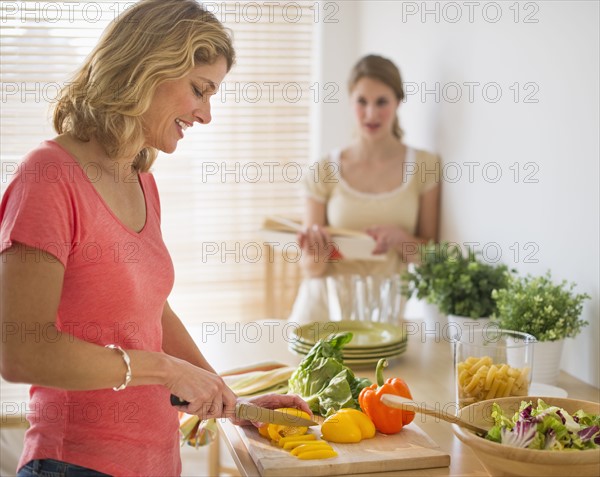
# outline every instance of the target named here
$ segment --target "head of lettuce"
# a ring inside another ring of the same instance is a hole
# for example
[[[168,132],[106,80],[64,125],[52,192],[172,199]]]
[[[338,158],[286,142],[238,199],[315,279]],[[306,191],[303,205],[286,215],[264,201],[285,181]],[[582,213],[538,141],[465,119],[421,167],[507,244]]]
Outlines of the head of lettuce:
[[[353,334],[349,332],[335,334],[316,343],[289,379],[289,393],[295,393],[302,397],[309,405],[313,413],[326,417],[343,408],[349,408],[360,409],[358,398],[361,390],[372,383],[366,378],[357,378],[351,369],[343,365],[342,348],[352,340]]]

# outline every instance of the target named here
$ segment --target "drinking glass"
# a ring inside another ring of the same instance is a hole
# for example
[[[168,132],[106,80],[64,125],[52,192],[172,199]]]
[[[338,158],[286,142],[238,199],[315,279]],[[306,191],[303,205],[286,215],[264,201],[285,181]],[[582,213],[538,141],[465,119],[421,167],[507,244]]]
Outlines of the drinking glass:
[[[352,280],[350,275],[336,275],[334,276],[328,276],[326,279],[329,316],[330,321],[337,321],[348,320],[352,318],[353,303]]]
[[[372,320],[384,323],[395,324],[399,324],[403,317],[403,312],[405,303],[405,299],[402,293],[402,281],[400,275],[396,274],[382,279],[379,285],[379,301],[376,314],[375,312]]]
[[[331,321],[350,320],[368,322],[376,322],[393,324],[400,323],[405,303],[402,294],[402,282],[399,274],[386,277],[369,275],[365,276],[355,274],[351,275],[344,275],[330,276],[326,278],[329,315]]]

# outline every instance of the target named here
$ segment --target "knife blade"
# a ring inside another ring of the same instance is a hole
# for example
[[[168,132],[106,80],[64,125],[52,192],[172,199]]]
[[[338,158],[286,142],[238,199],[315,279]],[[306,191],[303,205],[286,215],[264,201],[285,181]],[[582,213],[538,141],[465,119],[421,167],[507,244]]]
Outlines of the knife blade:
[[[288,426],[304,426],[309,427],[318,425],[318,423],[312,420],[293,415],[267,408],[239,401],[236,404],[235,413],[236,417],[255,422],[270,423]],[[186,401],[182,400],[176,396],[171,395],[170,401],[173,406],[184,406],[190,403]]]
[[[242,402],[237,402],[235,413],[237,417],[255,422],[270,423],[288,426],[304,426],[309,427],[318,425],[318,423],[309,419],[270,409]]]

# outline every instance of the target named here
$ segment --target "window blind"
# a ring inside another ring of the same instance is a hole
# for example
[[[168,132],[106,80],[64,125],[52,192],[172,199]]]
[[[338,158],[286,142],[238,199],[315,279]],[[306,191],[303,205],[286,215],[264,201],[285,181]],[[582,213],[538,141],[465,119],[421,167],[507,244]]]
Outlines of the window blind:
[[[188,128],[174,155],[160,154],[153,168],[161,196],[163,236],[175,263],[176,279],[170,303],[185,323],[192,324],[207,321],[243,321],[265,317],[265,286],[271,262],[285,260],[293,268],[296,255],[292,252],[284,256],[276,251],[269,256],[259,229],[265,215],[302,215],[301,180],[311,152],[310,110],[321,91],[312,81],[312,53],[317,15],[315,2],[203,2],[233,33],[238,61],[212,100],[212,123]],[[1,3],[1,135],[2,189],[6,187],[18,163],[27,152],[45,139],[53,137],[49,111],[58,91],[95,44],[105,26],[133,2],[61,2],[22,1]],[[288,304],[279,311],[283,318],[293,297],[294,280],[270,280],[274,296],[288,296]]]

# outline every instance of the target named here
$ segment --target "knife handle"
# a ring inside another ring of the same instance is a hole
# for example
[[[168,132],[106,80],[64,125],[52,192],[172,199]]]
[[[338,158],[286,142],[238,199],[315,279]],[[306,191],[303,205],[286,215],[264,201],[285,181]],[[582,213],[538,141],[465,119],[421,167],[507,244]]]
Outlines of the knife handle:
[[[170,396],[170,402],[172,406],[184,406],[189,404],[189,402],[181,399],[178,397],[172,394]]]

